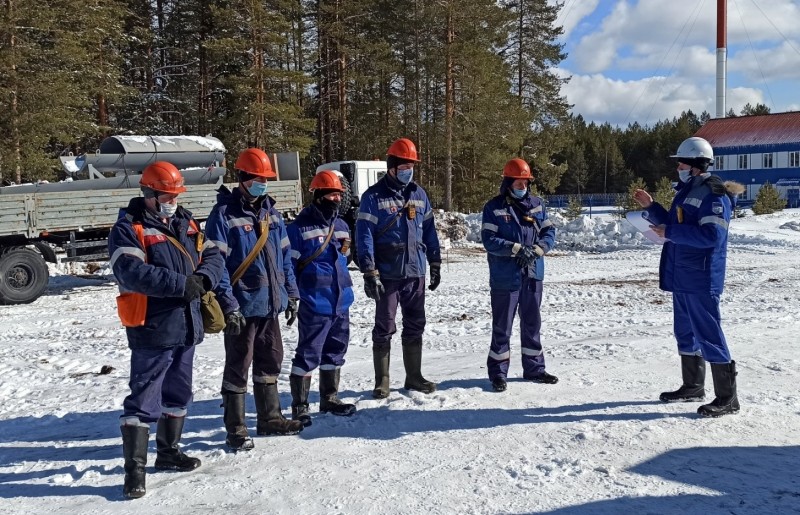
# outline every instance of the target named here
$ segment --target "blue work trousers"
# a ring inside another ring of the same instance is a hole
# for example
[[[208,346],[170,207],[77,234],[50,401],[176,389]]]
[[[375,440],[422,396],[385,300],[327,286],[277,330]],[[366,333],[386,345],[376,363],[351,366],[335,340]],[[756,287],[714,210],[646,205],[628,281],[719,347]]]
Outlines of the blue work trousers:
[[[334,370],[343,366],[349,342],[349,311],[339,315],[325,315],[315,313],[301,301],[298,311],[298,330],[299,334],[298,345],[292,363],[291,375],[308,376],[318,367],[324,370]]]
[[[425,313],[425,277],[416,277],[399,280],[382,280],[385,292],[376,304],[375,323],[372,333],[372,339],[375,346],[390,346],[391,338],[396,332],[396,326],[395,321],[398,304],[400,305],[402,315],[403,327],[401,337],[403,341],[422,339],[426,322]]]
[[[171,348],[133,349],[131,354],[130,377],[129,385],[131,392],[124,400],[122,419],[138,418],[141,423],[149,424],[155,422],[164,414],[176,417],[186,416],[188,404],[192,401],[192,382],[193,362],[195,346],[176,346]],[[130,424],[129,420],[124,422]]]
[[[520,290],[513,291],[503,290],[491,290],[492,328],[492,336],[490,350],[487,360],[487,367],[490,380],[494,380],[497,376],[507,377],[511,354],[510,343],[515,315],[519,313],[521,336],[521,352],[523,372],[525,376],[535,376],[545,372],[545,363],[540,336],[541,323],[540,308],[542,300],[543,282],[523,276]]]
[[[718,295],[706,294],[693,294],[673,293],[674,333],[677,341],[679,355],[696,355],[701,356],[709,363],[725,364],[731,362],[731,357],[726,340],[721,327],[721,318],[719,306],[720,299]]]

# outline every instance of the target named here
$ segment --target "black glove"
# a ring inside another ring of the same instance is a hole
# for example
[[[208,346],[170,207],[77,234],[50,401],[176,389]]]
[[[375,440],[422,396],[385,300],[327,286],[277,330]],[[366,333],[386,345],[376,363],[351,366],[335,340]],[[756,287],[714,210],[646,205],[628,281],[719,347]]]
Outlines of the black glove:
[[[378,272],[372,272],[368,274],[364,274],[364,287],[367,297],[376,301],[379,301],[381,297],[384,293],[385,289],[380,280]]]
[[[441,281],[441,263],[430,263],[430,281],[429,290],[434,292],[439,285]]]
[[[523,246],[520,250],[516,255],[516,263],[520,268],[524,268],[532,265],[538,256],[533,247],[529,246]]]
[[[285,317],[287,321],[287,325],[290,326],[294,323],[297,317],[298,300],[293,298],[289,298],[287,307],[285,311]]]
[[[193,275],[187,276],[185,283],[183,298],[187,303],[201,297],[205,292],[203,281],[203,277],[194,273]]]
[[[246,324],[245,318],[239,310],[235,310],[225,315],[225,323],[224,334],[235,336],[240,335]]]

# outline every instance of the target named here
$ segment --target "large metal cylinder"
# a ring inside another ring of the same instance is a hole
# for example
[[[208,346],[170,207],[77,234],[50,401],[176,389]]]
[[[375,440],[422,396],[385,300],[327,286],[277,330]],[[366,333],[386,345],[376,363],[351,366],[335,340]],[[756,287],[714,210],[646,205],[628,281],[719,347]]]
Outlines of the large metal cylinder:
[[[225,156],[225,148],[221,141],[212,137],[184,136],[111,136],[104,140],[95,154],[84,154],[75,158],[75,164],[78,169],[78,174],[88,174],[90,165],[98,172],[140,173],[148,165],[157,161],[168,161],[180,169],[222,166]]]

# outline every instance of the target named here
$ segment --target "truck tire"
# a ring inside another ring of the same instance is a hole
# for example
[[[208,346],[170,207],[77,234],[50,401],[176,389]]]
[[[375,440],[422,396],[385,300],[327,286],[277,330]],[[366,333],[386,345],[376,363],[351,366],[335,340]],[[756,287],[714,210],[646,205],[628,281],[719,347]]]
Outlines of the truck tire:
[[[343,176],[339,176],[340,180],[344,189],[341,195],[341,201],[339,209],[339,216],[344,217],[346,213],[350,210],[353,197],[352,187],[349,181]]]
[[[44,291],[47,286],[49,277],[49,271],[42,255],[34,250],[22,247],[9,249],[0,255],[0,304],[20,304],[29,303],[37,299]]]

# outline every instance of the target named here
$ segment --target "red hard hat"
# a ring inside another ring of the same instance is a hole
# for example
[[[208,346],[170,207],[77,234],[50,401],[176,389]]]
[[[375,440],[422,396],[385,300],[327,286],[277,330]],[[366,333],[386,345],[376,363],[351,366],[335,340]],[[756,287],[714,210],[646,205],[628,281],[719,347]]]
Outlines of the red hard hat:
[[[255,176],[271,178],[277,178],[276,174],[273,170],[271,163],[268,156],[263,150],[256,148],[249,148],[242,151],[239,155],[235,164],[235,169],[242,171]]]
[[[157,161],[147,166],[143,171],[139,186],[149,188],[159,193],[178,194],[186,191],[184,184],[184,178],[178,169],[171,163],[164,161]]]
[[[416,146],[409,138],[400,138],[392,143],[387,152],[387,155],[394,156],[402,159],[419,162]]]
[[[338,174],[334,171],[328,170],[324,170],[317,173],[313,178],[310,184],[309,191],[313,192],[315,189],[335,190],[341,192],[345,191]]]
[[[503,177],[517,179],[523,179],[532,180],[533,178],[530,168],[527,162],[519,158],[514,158],[507,162],[503,170]]]

